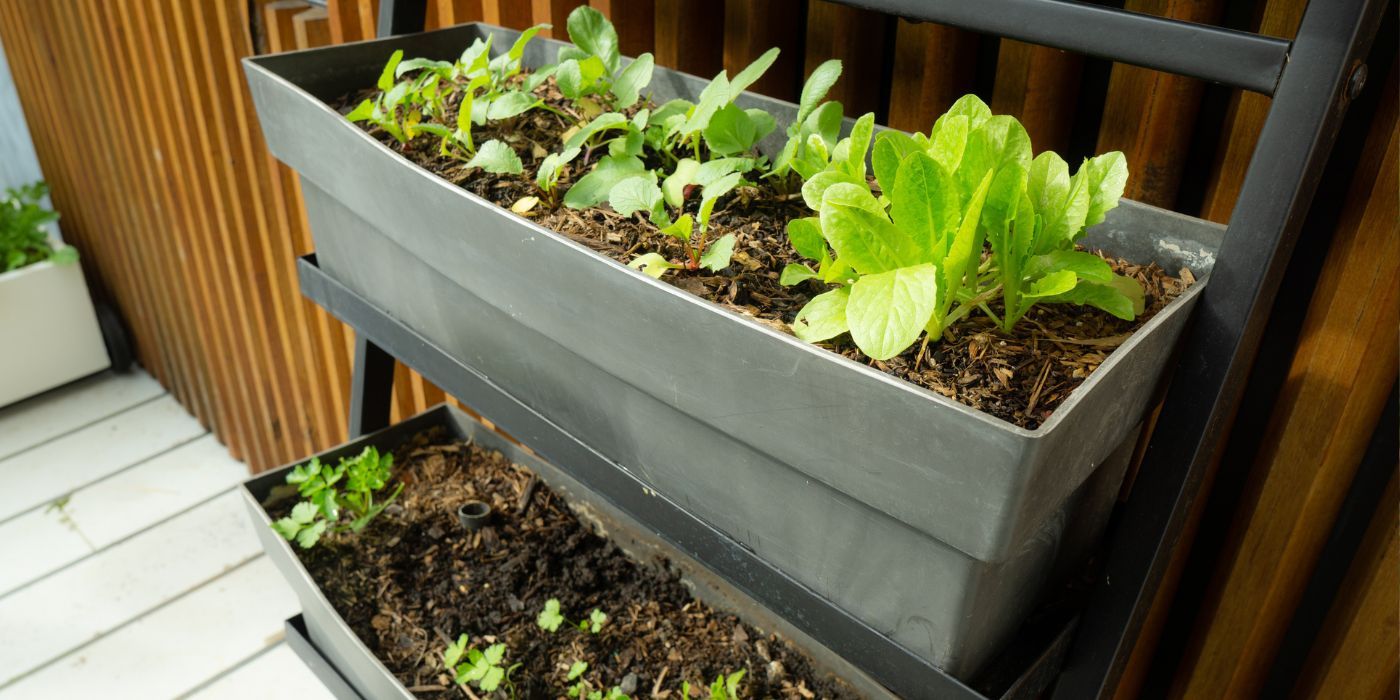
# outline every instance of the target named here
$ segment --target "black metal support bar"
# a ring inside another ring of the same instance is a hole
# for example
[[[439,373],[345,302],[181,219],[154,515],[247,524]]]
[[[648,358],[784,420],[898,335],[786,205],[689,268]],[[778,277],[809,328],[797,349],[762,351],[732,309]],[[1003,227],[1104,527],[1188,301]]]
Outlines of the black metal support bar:
[[[378,37],[384,37],[422,31],[424,27],[426,16],[426,0],[380,0],[376,31]]]
[[[1211,81],[1268,95],[1273,93],[1289,56],[1288,40],[1065,0],[841,0],[843,4],[862,7],[917,20],[931,21]]]
[[[1256,148],[1233,217],[1181,353],[1181,359],[1131,497],[1110,546],[1106,568],[1054,697],[1080,700],[1113,693],[1160,584],[1206,470],[1210,469],[1233,419],[1273,299],[1349,101],[1350,78],[1371,44],[1384,3],[1372,0],[1333,0],[1309,4]]]
[[[460,397],[482,415],[551,462],[568,466],[570,474],[722,577],[833,650],[902,697],[983,700],[988,696],[948,675],[775,568],[750,551],[655,491],[625,470],[522,403],[492,381],[326,275],[310,255],[299,262],[298,269],[303,294],[358,331],[362,346],[397,358],[452,395]],[[1070,635],[1059,635],[1027,661],[1025,673],[1009,689],[997,688],[997,697],[1034,698],[1052,679]],[[387,392],[379,403],[388,407]]]
[[[351,439],[389,426],[395,363],[395,358],[372,341],[361,331],[357,330],[348,425],[348,432]]]

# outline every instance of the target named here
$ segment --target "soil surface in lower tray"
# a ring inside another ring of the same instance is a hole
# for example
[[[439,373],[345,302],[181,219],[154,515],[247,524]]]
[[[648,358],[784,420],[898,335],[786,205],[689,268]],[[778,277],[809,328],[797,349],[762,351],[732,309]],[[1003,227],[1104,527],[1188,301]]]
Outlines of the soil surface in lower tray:
[[[820,345],[1024,428],[1036,429],[1134,330],[1148,321],[1195,280],[1185,268],[1175,278],[1155,265],[1140,265],[1106,256],[1117,272],[1137,279],[1147,292],[1146,311],[1134,321],[1124,321],[1095,308],[1064,305],[1037,305],[1009,335],[978,311],[947,329],[942,344],[932,344],[921,357],[918,343],[901,355],[884,362],[869,359],[844,335]],[[438,176],[508,210],[528,197],[541,201],[516,213],[624,264],[647,252],[660,252],[675,263],[685,260],[684,248],[675,238],[663,235],[640,214],[625,218],[606,208],[573,210],[553,202],[533,181],[541,161],[550,153],[559,151],[569,124],[557,114],[537,109],[509,120],[491,123],[472,131],[477,143],[499,138],[522,157],[523,175],[500,175],[466,168],[464,161],[441,155],[436,137],[422,136],[402,145],[377,126],[362,124],[382,143]],[[788,334],[795,315],[812,298],[832,287],[811,279],[790,288],[779,284],[780,273],[789,262],[804,262],[789,246],[785,230],[788,220],[812,215],[800,197],[801,180],[795,177],[740,188],[720,201],[712,216],[710,241],[732,232],[738,238],[730,267],[721,272],[679,269],[664,274],[663,281]],[[565,168],[555,192],[560,196],[587,171],[587,161],[605,153],[583,155]],[[535,92],[558,111],[573,114],[572,102],[562,97],[551,78]],[[376,92],[369,90],[345,97],[338,106],[343,114]],[[696,191],[686,205],[693,215],[698,208],[700,196]],[[646,153],[647,167],[662,166],[657,154]],[[999,301],[991,309],[1000,316]]]
[[[742,698],[858,698],[846,683],[815,672],[809,660],[785,641],[697,601],[662,561],[640,565],[576,518],[567,505],[528,470],[507,460],[501,453],[425,433],[395,453],[396,477],[406,485],[399,499],[358,535],[336,534],[310,550],[296,550],[324,593],[358,636],[415,696],[430,698],[466,698],[445,669],[440,655],[449,643],[465,632],[479,649],[497,641],[509,645],[504,665],[521,664],[511,676],[517,698],[563,698],[571,684],[565,677],[576,660],[590,665],[583,677],[598,691],[620,686],[631,698],[681,698],[682,681],[688,681],[696,698],[718,674],[745,670]],[[473,533],[463,530],[454,513],[468,500],[487,501],[493,508],[491,524]],[[535,623],[550,598],[557,598],[567,622],[552,634]],[[596,608],[609,616],[599,633],[593,635],[574,626]]]

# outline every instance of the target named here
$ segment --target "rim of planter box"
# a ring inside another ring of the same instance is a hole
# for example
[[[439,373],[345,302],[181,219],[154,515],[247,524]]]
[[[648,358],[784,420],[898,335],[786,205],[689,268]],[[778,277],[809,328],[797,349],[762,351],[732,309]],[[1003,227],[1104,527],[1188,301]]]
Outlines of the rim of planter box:
[[[356,135],[410,168],[425,180],[424,185],[443,187],[476,203],[496,209],[502,214],[511,216],[537,233],[608,263],[619,273],[627,274],[653,289],[702,307],[708,312],[745,325],[752,331],[763,333],[812,358],[834,363],[865,376],[976,418],[989,427],[1027,438],[1043,438],[1054,432],[1086,395],[1135,348],[1173,311],[1189,303],[1202,292],[1209,279],[1208,271],[1133,332],[1035,429],[1025,428],[908,381],[899,378],[725,309],[710,301],[633,269],[532,220],[515,214],[425,169],[384,144],[359,127],[352,125]],[[343,120],[344,116],[325,101],[275,72],[269,65],[301,57],[344,50],[345,44],[243,58],[245,66],[311,100],[315,108]],[[514,30],[479,21],[448,28],[356,42],[360,46],[396,47],[410,44],[425,34],[468,33],[474,30],[519,34]],[[1193,217],[1123,198],[1118,207],[1139,208],[1183,226],[1223,233],[1224,227]],[[561,46],[572,45],[554,39],[536,38],[538,42]],[[1202,263],[1213,262],[1214,250],[1201,253],[1210,257]],[[847,116],[843,130],[848,130],[853,120]],[[372,84],[374,76],[366,75],[365,85]],[[769,98],[787,105],[793,104],[777,98]],[[624,65],[634,59],[623,56]],[[1108,220],[1094,228],[1108,225]]]

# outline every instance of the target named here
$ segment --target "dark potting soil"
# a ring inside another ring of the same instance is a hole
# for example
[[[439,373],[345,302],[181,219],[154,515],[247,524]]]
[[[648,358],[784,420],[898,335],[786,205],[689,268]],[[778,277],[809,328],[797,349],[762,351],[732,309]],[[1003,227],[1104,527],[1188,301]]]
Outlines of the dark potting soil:
[[[885,363],[869,359],[844,335],[820,345],[1027,429],[1037,428],[1134,330],[1143,325],[1195,280],[1184,267],[1176,278],[1154,265],[1143,266],[1104,256],[1118,271],[1141,281],[1147,294],[1146,312],[1130,323],[1091,307],[1039,305],[1008,335],[978,311],[947,329],[942,344],[932,344],[921,358],[919,344]],[[624,264],[647,252],[660,252],[675,263],[685,259],[683,246],[638,215],[623,217],[606,208],[575,211],[550,200],[533,182],[539,164],[549,153],[558,151],[570,126],[560,115],[536,109],[515,118],[474,129],[476,143],[499,138],[517,151],[524,165],[524,175],[499,175],[466,168],[464,161],[441,155],[436,137],[424,136],[402,145],[381,129],[365,124],[371,135],[427,170],[486,199]],[[785,180],[741,187],[717,206],[711,218],[710,241],[732,232],[738,238],[730,267],[719,273],[680,269],[667,272],[661,279],[730,310],[786,333],[797,312],[812,298],[832,287],[811,279],[790,288],[779,284],[780,271],[790,262],[804,262],[787,243],[786,224],[791,219],[811,215],[800,196],[801,181],[794,175]],[[554,108],[580,117],[550,79],[535,92]],[[565,168],[555,192],[558,197],[587,170],[587,153]],[[376,92],[369,90],[346,97],[339,106],[343,114]],[[698,208],[698,193],[686,204],[691,212]],[[654,154],[648,168],[660,165]]]
[[[809,660],[788,643],[697,601],[662,561],[640,565],[576,518],[564,502],[525,468],[511,463],[500,453],[426,433],[395,452],[396,478],[406,485],[400,497],[361,533],[332,535],[310,550],[296,550],[319,586],[353,630],[408,689],[422,698],[466,698],[440,660],[444,648],[464,632],[480,650],[497,641],[508,645],[504,665],[521,664],[511,675],[517,698],[563,698],[571,684],[565,677],[575,660],[589,663],[584,677],[598,690],[619,686],[632,697],[681,699],[682,681],[689,681],[695,696],[719,675],[746,669],[742,697],[793,699],[859,697],[842,681],[816,674]],[[564,617],[576,624],[596,608],[609,615],[599,634],[592,634],[566,623],[550,634],[535,623],[550,598],[558,598]],[[488,502],[493,509],[491,524],[471,534],[459,526],[455,510],[470,499]]]

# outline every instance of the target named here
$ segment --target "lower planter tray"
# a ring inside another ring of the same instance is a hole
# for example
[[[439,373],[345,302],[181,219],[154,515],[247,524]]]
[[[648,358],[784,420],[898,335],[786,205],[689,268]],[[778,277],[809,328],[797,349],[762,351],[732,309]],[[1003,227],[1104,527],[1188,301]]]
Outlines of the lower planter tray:
[[[793,595],[802,626],[810,628],[812,619],[824,622],[816,627],[823,639],[807,634],[724,580],[734,572],[712,571],[637,522],[584,485],[453,407],[443,405],[393,426],[319,455],[323,461],[356,454],[369,444],[387,452],[429,429],[442,428],[452,437],[503,453],[507,459],[532,471],[586,521],[590,521],[637,561],[650,562],[663,559],[680,572],[686,585],[714,608],[733,612],[757,628],[777,633],[809,656],[817,668],[840,677],[866,697],[964,697],[1031,697],[1052,680],[1070,630],[1062,618],[1031,637],[1037,641],[1001,667],[994,688],[975,690],[930,666],[917,666],[919,659],[823,600],[771,569],[772,581],[752,581],[805,595]],[[301,602],[310,649],[325,659],[359,696],[376,698],[413,697],[349,627],[319,588],[289,544],[270,528],[271,519],[263,505],[273,497],[273,490],[284,483],[289,466],[262,474],[244,483],[245,502],[267,553],[295,590]],[[864,640],[882,647],[906,673],[886,683],[897,690],[897,696],[831,648],[845,649]],[[698,537],[712,537],[711,547],[731,547],[736,562],[747,556],[741,547],[671,503],[676,525],[692,524]],[[793,616],[792,605],[784,613]],[[649,498],[665,501],[653,493]]]
[[[298,615],[286,620],[285,627],[286,642],[336,700],[365,700],[362,696],[353,689],[340,672],[325,656],[316,645],[312,642],[303,615]]]

